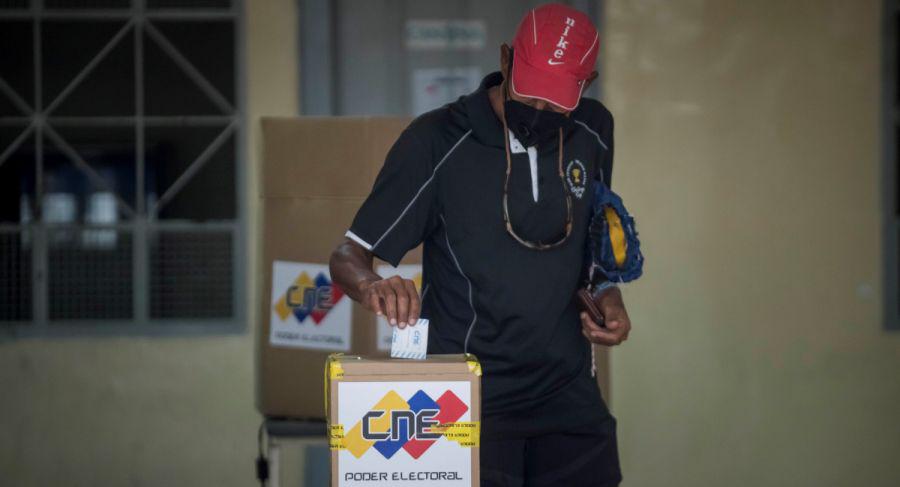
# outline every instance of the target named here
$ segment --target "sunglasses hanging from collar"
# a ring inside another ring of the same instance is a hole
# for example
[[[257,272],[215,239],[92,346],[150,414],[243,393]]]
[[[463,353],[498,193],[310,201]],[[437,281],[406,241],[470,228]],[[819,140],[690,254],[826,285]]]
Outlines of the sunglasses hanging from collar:
[[[563,166],[563,128],[558,128],[558,173],[565,193],[567,209],[564,235],[558,240],[550,243],[542,242],[533,242],[519,236],[515,231],[511,222],[508,209],[508,190],[510,177],[512,169],[512,162],[509,139],[509,131],[505,117],[501,117],[503,123],[506,161],[507,165],[503,193],[503,215],[506,231],[518,242],[525,247],[536,250],[548,250],[559,246],[566,242],[572,233],[573,223],[573,204],[571,194],[566,184]]]

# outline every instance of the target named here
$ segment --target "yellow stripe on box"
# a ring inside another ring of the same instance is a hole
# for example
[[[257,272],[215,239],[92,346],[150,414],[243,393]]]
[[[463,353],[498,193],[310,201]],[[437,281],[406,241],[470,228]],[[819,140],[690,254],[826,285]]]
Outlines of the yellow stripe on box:
[[[330,354],[326,360],[326,364],[324,368],[324,408],[326,419],[330,422],[331,418],[329,405],[331,385],[330,384],[332,380],[342,379],[344,375],[344,372],[340,361],[344,354],[340,352]]]
[[[335,450],[346,449],[345,440],[344,429],[343,425],[339,424],[329,426],[329,443],[330,449]]]
[[[453,423],[447,423],[439,425],[432,430],[443,432],[444,437],[451,441],[456,441],[461,447],[475,447],[479,446],[480,438],[480,422],[457,422]]]
[[[329,376],[331,380],[342,379],[344,376],[344,371],[340,362],[336,360],[332,360],[334,361],[329,362]]]
[[[470,354],[466,354],[466,360],[468,367],[469,371],[480,377],[482,374],[482,369],[479,361],[474,355]]]

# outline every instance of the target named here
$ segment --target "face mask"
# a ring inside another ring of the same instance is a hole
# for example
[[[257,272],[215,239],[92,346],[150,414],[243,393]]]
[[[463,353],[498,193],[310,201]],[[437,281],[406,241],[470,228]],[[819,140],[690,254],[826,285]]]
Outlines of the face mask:
[[[564,114],[550,110],[540,110],[510,98],[507,91],[504,103],[504,112],[508,127],[522,144],[527,147],[551,140],[556,136],[560,128],[568,129],[572,123],[570,118]]]

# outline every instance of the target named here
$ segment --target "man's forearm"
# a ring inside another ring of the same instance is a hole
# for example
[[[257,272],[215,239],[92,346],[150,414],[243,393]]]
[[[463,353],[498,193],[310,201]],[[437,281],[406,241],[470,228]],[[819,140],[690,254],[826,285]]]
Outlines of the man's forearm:
[[[349,296],[354,300],[361,302],[364,296],[365,287],[382,278],[373,271],[373,254],[348,239],[335,249],[330,258],[330,271],[332,280]]]
[[[330,260],[330,271],[333,282],[343,289],[346,294],[369,310],[386,318],[389,324],[401,327],[414,324],[419,316],[421,304],[414,282],[397,275],[384,279],[373,271],[373,254],[352,241],[348,239],[334,250]]]

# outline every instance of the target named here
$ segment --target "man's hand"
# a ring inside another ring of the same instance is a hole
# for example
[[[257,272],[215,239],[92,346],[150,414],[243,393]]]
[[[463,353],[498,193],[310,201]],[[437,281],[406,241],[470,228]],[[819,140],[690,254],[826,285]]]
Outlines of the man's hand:
[[[612,287],[603,291],[599,298],[599,308],[605,319],[605,327],[601,327],[591,319],[587,313],[581,311],[582,332],[585,337],[593,343],[609,346],[619,345],[627,339],[632,326],[623,302],[620,290],[616,287]]]
[[[359,285],[363,296],[360,301],[366,308],[380,316],[385,316],[391,326],[395,325],[403,329],[407,324],[412,326],[417,322],[421,308],[419,295],[412,280],[402,278],[396,275],[389,278],[367,281]]]
[[[373,271],[373,253],[349,238],[335,249],[330,258],[330,272],[333,282],[342,288],[346,294],[369,310],[381,316],[385,316],[390,325],[404,328],[407,324],[414,325],[418,320],[421,307],[420,300],[413,281],[396,276],[384,279]]]

